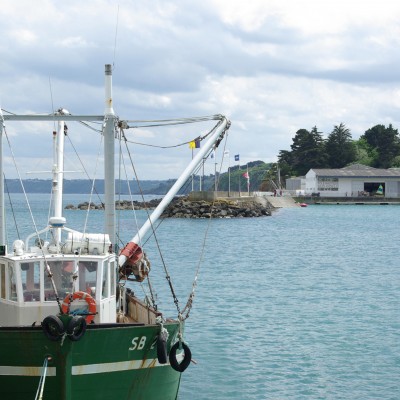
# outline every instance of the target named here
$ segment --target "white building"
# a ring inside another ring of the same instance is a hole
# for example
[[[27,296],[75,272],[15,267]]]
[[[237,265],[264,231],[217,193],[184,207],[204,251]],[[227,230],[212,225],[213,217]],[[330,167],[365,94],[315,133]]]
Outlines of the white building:
[[[339,169],[311,169],[306,175],[306,194],[319,193],[321,197],[343,197],[350,196],[352,197],[373,195],[380,191],[381,186],[384,197],[395,198],[400,197],[400,168],[382,169],[378,169],[358,164],[355,164],[350,166]]]
[[[305,176],[301,176],[299,177],[295,177],[286,179],[286,185],[285,187],[286,191],[287,191],[293,195],[305,194],[306,185],[306,181]]]

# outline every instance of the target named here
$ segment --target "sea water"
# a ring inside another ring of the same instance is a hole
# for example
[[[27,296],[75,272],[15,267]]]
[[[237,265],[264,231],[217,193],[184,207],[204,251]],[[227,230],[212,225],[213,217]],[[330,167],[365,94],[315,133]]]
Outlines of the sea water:
[[[168,219],[157,228],[157,243],[149,241],[145,246],[152,263],[153,284],[158,294],[156,299],[166,316],[176,317],[177,311],[165,277],[169,273],[182,311],[196,275],[197,281],[193,308],[186,322],[185,337],[195,361],[182,375],[179,400],[284,399],[400,399],[400,291],[399,232],[400,206],[386,206],[316,205],[305,208],[280,209],[270,217],[208,220]],[[30,195],[38,224],[41,229],[48,218],[43,195]],[[123,212],[117,215],[123,233],[122,242],[130,239],[129,231],[135,229],[136,220],[129,213]],[[66,211],[69,227],[83,230],[86,213],[82,211]],[[92,211],[87,230],[92,231],[102,228],[103,211]],[[14,213],[22,222],[19,227],[26,234],[30,220],[29,214],[17,205]],[[79,195],[68,195],[66,202],[78,203],[83,197]],[[144,219],[146,213],[140,210],[137,214],[138,224]],[[21,195],[13,195],[18,201],[22,202]]]

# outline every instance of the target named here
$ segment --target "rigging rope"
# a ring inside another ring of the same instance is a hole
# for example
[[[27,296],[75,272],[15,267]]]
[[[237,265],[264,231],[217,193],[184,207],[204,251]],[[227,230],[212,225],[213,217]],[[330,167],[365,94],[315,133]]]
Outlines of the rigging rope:
[[[65,136],[68,138],[69,142],[75,153],[75,154],[79,161],[81,166],[82,166],[84,172],[89,181],[92,181],[92,179],[86,169],[84,164],[77,151],[74,145],[69,136],[70,135]],[[104,204],[99,193],[97,191],[95,187],[94,186],[94,191],[103,207],[104,207]],[[84,125],[86,125],[85,123]]]
[[[195,291],[197,286],[198,277],[202,263],[204,258],[206,243],[208,236],[209,231],[213,217],[213,213],[215,202],[215,197],[210,208],[210,215],[208,219],[208,223],[206,229],[203,240],[202,248],[200,254],[199,262],[198,263],[194,280],[192,284],[192,290],[189,296],[186,304],[182,312],[182,320],[186,320],[189,317],[191,309],[192,308],[195,295]],[[219,179],[221,175],[222,168],[223,162],[225,155],[227,140],[227,136],[224,145],[222,159],[220,164],[220,168],[216,185],[215,191],[218,191],[219,183]]]
[[[16,218],[13,206],[13,203],[11,199],[10,193],[9,191],[7,182],[4,174],[3,173],[4,178],[4,182],[6,189],[9,200],[10,205],[14,222],[17,233],[17,236],[19,240],[20,238],[20,234],[18,228],[17,221],[16,223]]]
[[[178,315],[181,315],[179,303],[178,299],[175,293],[169,273],[163,256],[161,250],[156,233],[155,228],[150,218],[149,209],[145,207],[146,214],[150,222],[151,228],[156,245],[160,256],[163,267],[166,274],[166,278],[169,284],[170,290],[173,297],[173,300],[178,312]],[[134,172],[135,176],[143,201],[144,201],[144,194],[139,181],[136,169],[134,165],[130,150],[127,145],[124,131],[121,127],[121,138],[124,139],[127,152]],[[139,242],[141,239],[139,236]],[[153,297],[151,301],[154,301]]]
[[[37,227],[35,219],[33,215],[27,195],[25,189],[21,176],[20,172],[16,163],[14,152],[13,152],[10,140],[4,125],[4,131],[5,135],[10,151],[12,158],[22,189],[23,193],[27,206],[34,228],[34,230],[38,240],[40,241],[40,236]],[[47,259],[42,246],[39,247],[42,253],[43,258],[45,262],[45,266],[53,288],[56,298],[57,303],[61,313],[62,313],[62,309],[58,293],[49,264],[48,265]]]
[[[199,272],[203,259],[205,251],[205,245],[212,216],[212,212],[211,212],[209,221],[203,242],[200,259],[198,263],[194,280],[192,286],[192,290],[183,311],[180,310],[179,301],[176,295],[169,272],[164,259],[156,234],[156,229],[160,226],[161,222],[155,228],[150,218],[151,231],[157,247],[170,289],[174,302],[178,312],[178,318],[181,323],[188,318],[192,307]],[[135,167],[134,166],[132,156],[127,144],[128,142],[123,128],[121,124],[119,124],[122,139],[124,140],[125,144],[135,176],[143,201],[144,201],[144,195],[139,182]],[[207,158],[218,146],[223,136],[222,134],[221,137],[209,151],[205,158]],[[208,136],[215,130],[218,124],[210,130],[202,139],[206,138]],[[145,208],[148,218],[150,217],[147,207]],[[151,293],[153,304],[155,304],[152,291]],[[229,124],[225,129],[224,134],[229,128]],[[194,173],[202,167],[199,165]],[[190,178],[186,183],[188,185],[190,182]],[[221,162],[220,170],[221,172],[222,164]],[[143,238],[139,238],[140,243]],[[186,311],[185,315],[182,314]],[[146,242],[150,239],[148,238]]]
[[[134,218],[137,231],[139,231],[139,225],[136,214],[135,210],[135,206],[133,200],[133,194],[132,194],[130,181],[128,177],[128,173],[124,158],[122,152],[121,140],[123,136],[123,132],[119,136],[120,166],[122,166],[124,171],[127,184],[128,191],[131,203],[131,208],[134,212]],[[158,309],[155,299],[154,293],[149,275],[147,275],[147,282],[150,294],[150,299],[152,307],[156,310]],[[142,282],[140,282],[140,286],[146,299],[149,297],[145,290],[144,286]],[[121,185],[121,167],[119,170],[119,181]],[[139,246],[143,248],[142,240],[139,237]],[[144,200],[144,196],[142,193],[142,197],[145,208],[147,208],[146,203]],[[120,242],[123,246],[123,243],[118,234],[117,236]],[[121,215],[118,213],[118,217]],[[119,222],[120,225],[120,219]]]
[[[35,400],[42,400],[43,398],[43,393],[44,389],[45,381],[47,374],[48,362],[50,358],[51,357],[46,356],[43,363],[42,372],[39,382],[39,384],[35,398]]]
[[[134,121],[132,120],[128,120],[120,121],[118,125],[121,129],[131,129],[144,128],[159,127],[176,125],[187,124],[202,122],[213,120],[222,120],[222,116],[218,114],[218,115],[177,119],[167,120],[138,120]],[[125,135],[125,141],[134,144],[149,147],[164,149],[171,148],[175,148],[187,145],[192,142],[197,140],[201,142],[203,140],[212,133],[213,129],[206,134],[197,137],[192,140],[186,141],[175,145],[167,146],[154,145],[130,140],[128,140]],[[131,122],[138,123],[134,126],[130,126],[126,123]]]
[[[215,114],[217,115],[199,117],[179,118],[175,119],[155,120],[123,120],[127,123],[129,122],[137,124],[134,126],[129,126],[121,122],[120,124],[123,129],[127,129],[143,127],[158,127],[172,125],[190,124],[193,123],[204,122],[214,120],[222,120],[223,116],[219,114]]]
[[[100,135],[100,141],[94,171],[94,175],[93,179],[90,179],[92,182],[91,188],[89,196],[89,201],[88,206],[85,217],[83,230],[82,231],[83,238],[86,232],[88,224],[89,216],[91,209],[92,200],[95,189],[96,175],[100,157],[101,150],[103,139],[103,135]],[[71,293],[75,292],[74,291],[74,284],[78,277],[80,257],[82,253],[82,247],[79,248],[78,258],[75,269],[72,276],[71,289]],[[81,160],[77,154],[82,166],[86,173],[86,170]],[[72,141],[66,133],[66,135],[69,139],[69,140],[72,145]],[[96,194],[100,197],[98,194],[96,190]],[[72,296],[71,298],[71,304],[72,302]],[[73,147],[75,151],[75,147]],[[69,308],[68,311],[69,313]]]

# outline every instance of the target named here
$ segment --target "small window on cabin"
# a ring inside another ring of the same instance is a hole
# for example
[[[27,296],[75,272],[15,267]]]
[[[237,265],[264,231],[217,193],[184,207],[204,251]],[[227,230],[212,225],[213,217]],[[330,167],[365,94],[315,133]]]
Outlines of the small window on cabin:
[[[46,268],[44,268],[45,301],[56,301],[56,296],[52,285],[51,278],[53,280],[58,293],[59,298],[62,299],[69,293],[74,291],[73,285],[73,281],[74,265],[73,261],[49,261],[48,264],[53,278],[48,277],[48,273]]]
[[[27,302],[36,301],[40,301],[40,264],[36,261],[37,262],[21,263],[20,269],[21,267],[21,275],[23,291],[24,301]]]
[[[102,285],[102,299],[109,297],[108,280],[108,269],[106,265],[107,264],[103,264],[103,268]]]
[[[95,261],[79,261],[79,290],[85,292],[89,294],[93,297],[95,297],[96,293],[97,268],[98,263]]]
[[[13,301],[17,301],[16,281],[15,276],[14,270],[14,266],[13,265],[9,265],[8,271],[9,285],[9,295],[8,299]]]
[[[116,274],[115,267],[115,262],[113,261],[111,262],[110,263],[110,286],[111,295],[114,295],[115,293]]]
[[[6,285],[5,270],[6,272],[5,264],[0,264],[0,298],[5,299],[6,297]]]

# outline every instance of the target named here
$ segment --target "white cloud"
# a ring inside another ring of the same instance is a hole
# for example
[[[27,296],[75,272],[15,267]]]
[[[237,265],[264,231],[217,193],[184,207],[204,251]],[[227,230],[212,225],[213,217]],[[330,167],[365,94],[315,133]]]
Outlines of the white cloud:
[[[2,107],[13,112],[36,111],[45,113],[62,106],[74,113],[103,113],[103,64],[114,62],[114,106],[119,116],[130,119],[161,119],[221,113],[231,118],[232,126],[228,144],[231,154],[240,153],[242,162],[256,160],[275,161],[280,149],[289,149],[297,129],[316,126],[327,135],[337,123],[344,122],[356,139],[367,129],[378,123],[399,125],[400,39],[400,5],[397,1],[313,0],[252,0],[245,2],[234,0],[207,0],[198,4],[182,0],[162,1],[94,0],[87,2],[72,0],[61,5],[54,0],[43,0],[39,4],[26,0],[5,0],[0,9],[0,33],[4,39],[0,46],[2,52],[0,86]],[[150,156],[142,157],[137,147],[137,160],[145,163],[141,173],[144,178],[174,178],[183,168],[188,151],[151,149]],[[206,128],[201,126],[197,132],[191,125],[182,134],[175,129],[162,130],[161,134],[145,129],[135,132],[136,137],[168,146],[194,137]],[[24,158],[37,157],[32,149],[45,150],[37,141],[41,127],[19,143]],[[89,156],[93,137],[83,131],[75,140]],[[155,167],[154,159],[164,167]]]
[[[30,45],[35,44],[33,43],[37,41],[37,37],[34,32],[31,31],[26,29],[17,29],[19,30],[14,30],[10,31],[9,35],[11,40],[23,45]]]
[[[67,37],[57,42],[57,44],[63,47],[72,48],[76,48],[78,47],[83,48],[91,46],[94,46],[94,44],[89,44],[85,39],[80,36],[75,36],[73,37]]]

